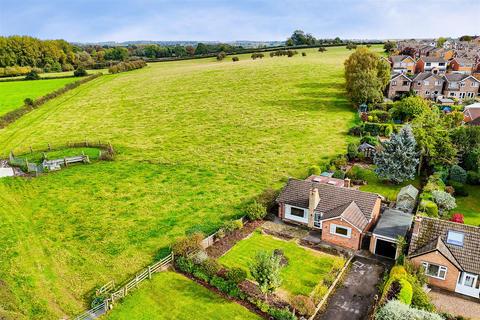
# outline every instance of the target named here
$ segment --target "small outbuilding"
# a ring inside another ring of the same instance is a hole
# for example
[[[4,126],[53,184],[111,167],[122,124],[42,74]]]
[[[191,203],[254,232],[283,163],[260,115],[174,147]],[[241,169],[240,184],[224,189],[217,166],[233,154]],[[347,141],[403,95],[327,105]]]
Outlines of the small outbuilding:
[[[410,184],[401,189],[398,194],[397,197],[395,208],[399,210],[401,210],[405,212],[412,213],[416,205],[417,199],[419,192],[419,190],[412,185]]]
[[[372,158],[376,152],[376,150],[375,146],[372,145],[365,142],[358,147],[358,151],[362,153],[363,153],[366,158]]]
[[[370,244],[370,253],[392,259],[396,259],[400,254],[398,246],[398,238],[406,236],[411,226],[413,218],[413,215],[396,209],[385,209],[372,233]]]

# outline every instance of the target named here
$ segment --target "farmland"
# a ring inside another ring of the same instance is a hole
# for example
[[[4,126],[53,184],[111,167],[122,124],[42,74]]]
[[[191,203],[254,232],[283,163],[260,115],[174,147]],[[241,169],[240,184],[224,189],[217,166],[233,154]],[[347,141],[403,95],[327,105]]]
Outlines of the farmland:
[[[0,131],[0,150],[4,156],[12,149],[45,147],[47,143],[58,144],[87,139],[111,142],[119,154],[114,161],[80,165],[33,179],[4,179],[0,181],[0,295],[0,311],[23,315],[31,319],[51,319],[74,314],[85,308],[94,288],[110,280],[121,282],[159,256],[175,237],[193,230],[212,232],[225,220],[240,216],[242,203],[269,187],[279,188],[288,176],[304,176],[309,165],[326,162],[328,158],[345,150],[348,141],[346,133],[355,116],[343,89],[343,61],[350,52],[343,48],[330,48],[324,53],[306,49],[307,56],[266,58],[254,61],[243,55],[235,64],[227,57],[223,62],[207,59],[151,64],[146,68],[116,75],[105,75],[52,100]]]
[[[24,81],[0,82],[0,116],[16,109],[23,105],[25,99],[28,98],[34,99],[56,90],[64,86],[69,83],[80,80],[77,78],[63,78],[61,79],[38,80]]]

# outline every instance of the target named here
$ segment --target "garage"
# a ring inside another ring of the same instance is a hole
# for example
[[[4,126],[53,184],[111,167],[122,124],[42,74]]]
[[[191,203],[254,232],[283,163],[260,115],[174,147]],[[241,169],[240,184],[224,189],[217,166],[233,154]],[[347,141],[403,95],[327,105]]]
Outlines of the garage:
[[[377,238],[376,237],[375,252],[373,252],[377,255],[393,259],[397,258],[396,257],[397,244],[394,242]]]

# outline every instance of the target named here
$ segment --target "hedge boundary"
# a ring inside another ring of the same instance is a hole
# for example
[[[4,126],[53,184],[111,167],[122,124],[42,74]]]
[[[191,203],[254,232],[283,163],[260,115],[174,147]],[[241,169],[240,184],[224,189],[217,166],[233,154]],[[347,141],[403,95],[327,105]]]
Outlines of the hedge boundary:
[[[98,73],[93,75],[89,76],[78,81],[67,84],[63,87],[36,99],[30,104],[25,104],[19,108],[5,114],[0,117],[0,129],[4,128],[10,124],[14,122],[26,114],[36,109],[47,102],[85,83],[95,79],[103,75]]]

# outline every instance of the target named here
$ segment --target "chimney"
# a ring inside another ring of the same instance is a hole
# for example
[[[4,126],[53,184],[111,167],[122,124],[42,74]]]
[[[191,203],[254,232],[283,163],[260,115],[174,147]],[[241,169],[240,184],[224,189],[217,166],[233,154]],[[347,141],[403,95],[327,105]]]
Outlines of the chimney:
[[[313,228],[314,224],[314,212],[320,200],[318,189],[314,187],[313,186],[310,190],[309,195],[309,210],[308,223],[308,227]]]
[[[420,226],[420,222],[421,224],[422,218],[419,216],[415,216],[414,220],[414,224],[412,232],[412,236],[415,235],[417,235],[419,232]]]
[[[350,184],[351,180],[349,178],[345,178],[344,181],[344,187],[346,188],[350,188]]]

